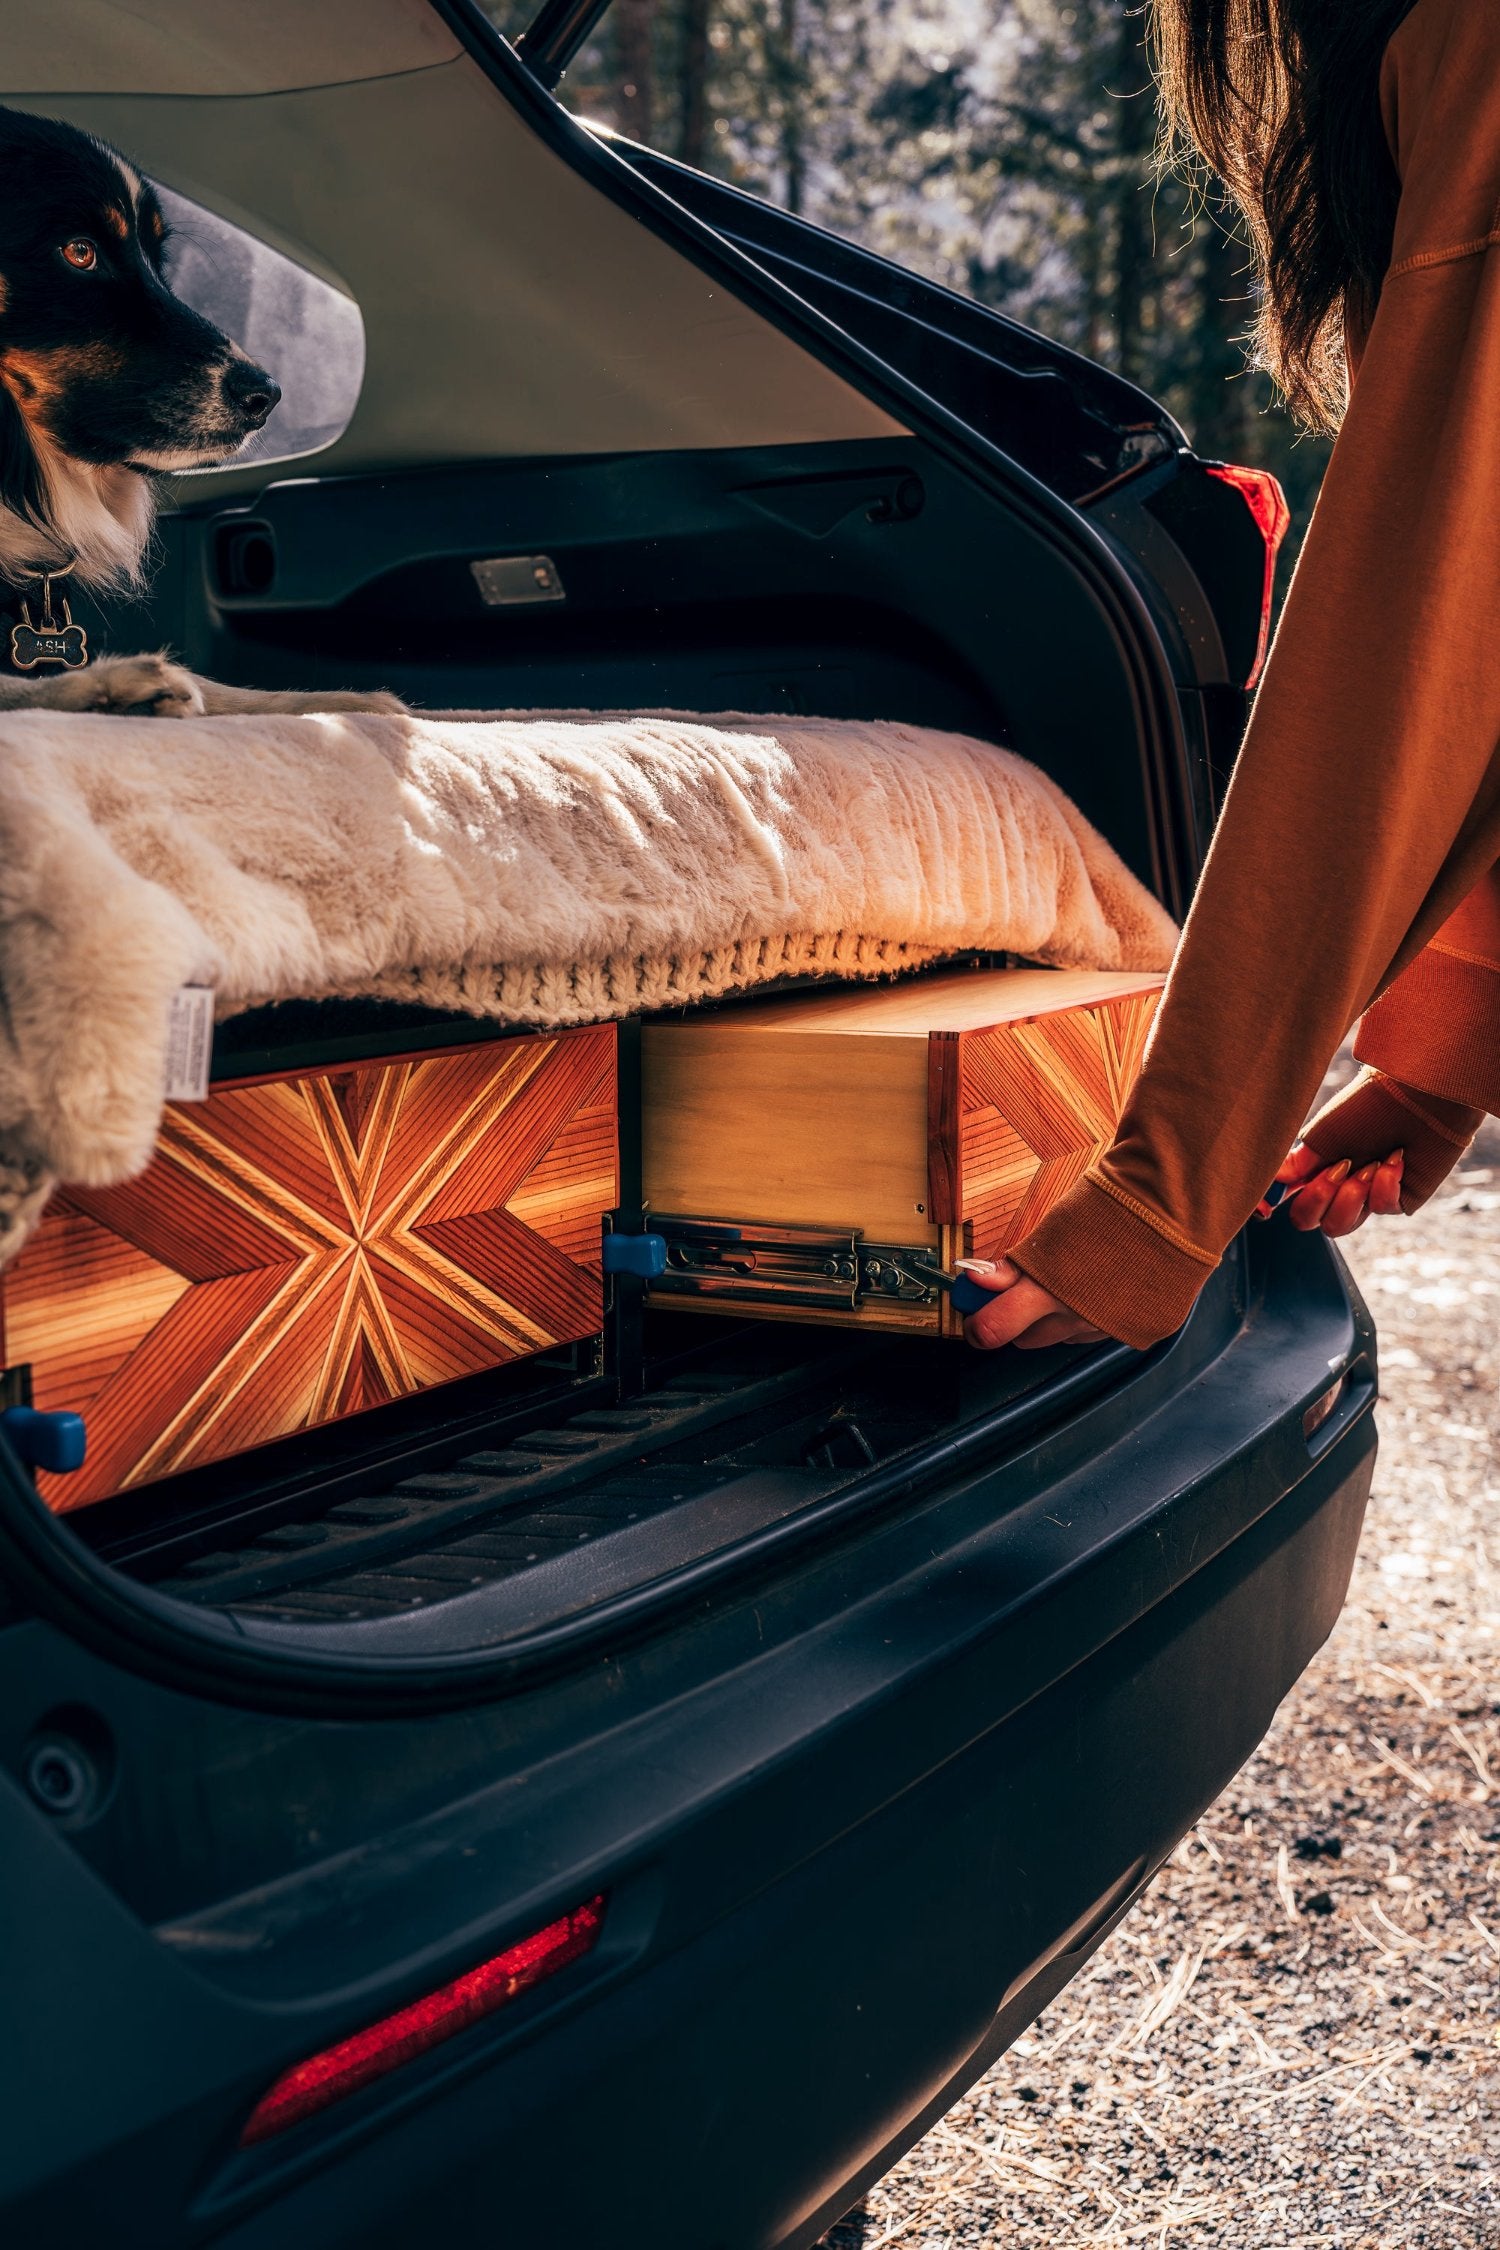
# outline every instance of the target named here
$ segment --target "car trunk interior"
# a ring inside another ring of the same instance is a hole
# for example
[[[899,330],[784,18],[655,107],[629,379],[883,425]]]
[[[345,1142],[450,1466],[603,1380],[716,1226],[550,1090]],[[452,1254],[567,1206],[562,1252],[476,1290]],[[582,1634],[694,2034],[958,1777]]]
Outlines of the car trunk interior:
[[[1154,863],[1152,806],[1123,674],[1068,570],[949,467],[908,440],[811,449],[652,456],[272,484],[242,509],[197,509],[171,518],[148,616],[107,622],[113,645],[172,643],[206,674],[249,684],[389,686],[426,708],[760,710],[888,719],[950,728],[1030,750],[1149,880]],[[710,1553],[765,1537],[883,1470],[983,1421],[1038,1428],[1084,1387],[1120,1371],[1118,1353],[988,1361],[951,1342],[861,1337],[640,1308],[634,1283],[619,1280],[601,1344],[577,1345],[107,1500],[72,1520],[99,1553],[168,1592],[281,1624],[374,1626],[485,1590],[487,1633],[531,1632],[670,1576]],[[379,1002],[264,1009],[221,1026],[214,1071],[223,1078],[403,1051],[475,1029]],[[486,607],[473,565],[517,553],[546,557],[567,601]],[[621,1062],[622,1211],[639,1208],[637,1042],[624,1026]]]
[[[67,6],[53,10],[31,88],[5,97],[106,133],[161,179],[340,281],[361,303],[370,351],[365,393],[347,435],[315,461],[182,481],[144,600],[75,606],[108,648],[171,647],[200,673],[251,686],[392,688],[421,709],[766,712],[888,720],[961,731],[1012,747],[1051,775],[1167,904],[1179,904],[1183,812],[1154,741],[1140,654],[1041,495],[1008,496],[958,445],[906,427],[543,146],[429,10],[388,3],[348,13],[364,76],[319,46],[298,85],[268,85],[255,56],[296,45],[217,30],[222,47],[173,48],[171,5],[112,15],[121,45],[97,91],[75,92]],[[1041,1429],[1139,1361],[1117,1349],[989,1360],[955,1345],[642,1309],[638,1284],[618,1279],[600,1341],[565,1347],[79,1510],[76,1534],[129,1577],[284,1634],[355,1632],[364,1649],[463,1642],[467,1615],[490,1642],[524,1639],[670,1582],[716,1554],[759,1551],[853,1495],[899,1490],[903,1469],[986,1431],[992,1444]],[[213,1068],[221,1079],[403,1052],[473,1034],[473,1025],[372,1001],[265,1009],[220,1027]],[[621,1040],[622,1224],[639,1224],[639,1043],[626,1025]]]

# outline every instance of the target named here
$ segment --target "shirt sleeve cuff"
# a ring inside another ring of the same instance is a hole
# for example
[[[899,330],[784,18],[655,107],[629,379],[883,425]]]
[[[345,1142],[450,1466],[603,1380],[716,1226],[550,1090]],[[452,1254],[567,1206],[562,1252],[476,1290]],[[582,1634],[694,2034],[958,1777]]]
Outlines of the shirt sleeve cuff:
[[[1356,1167],[1386,1158],[1397,1148],[1405,1150],[1401,1205],[1409,1214],[1422,1206],[1447,1177],[1473,1138],[1485,1112],[1426,1094],[1370,1067],[1327,1104],[1306,1127],[1302,1138],[1328,1164],[1346,1158]]]
[[[1500,1113],[1500,973],[1493,964],[1433,941],[1369,1009],[1358,1028],[1354,1044],[1355,1057],[1397,1083],[1484,1112]]]
[[[1202,1287],[1219,1262],[1219,1257],[1189,1241],[1143,1203],[1100,1174],[1091,1172],[1073,1186],[1023,1241],[1004,1255],[1069,1307],[1108,1334],[1142,1350],[1180,1329]]]

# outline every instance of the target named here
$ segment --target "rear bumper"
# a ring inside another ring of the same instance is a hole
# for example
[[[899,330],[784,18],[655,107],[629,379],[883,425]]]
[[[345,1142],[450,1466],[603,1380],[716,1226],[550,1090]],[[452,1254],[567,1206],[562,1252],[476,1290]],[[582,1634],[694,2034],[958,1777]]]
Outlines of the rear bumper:
[[[0,1852],[14,1875],[5,1972],[18,2081],[8,2100],[8,2238],[167,2246],[207,2238],[261,2250],[493,2239],[590,2250],[801,2250],[1045,2004],[1245,1757],[1338,1614],[1352,1564],[1374,1456],[1370,1335],[1324,1248],[1267,1228],[1265,1287],[1223,1348],[1138,1420],[1108,1397],[1015,1461],[973,1475],[807,1572],[801,1594],[740,1604],[737,1660],[649,1708],[622,1694],[623,1721],[366,1848],[150,1931],[15,1792],[0,1798]],[[248,2107],[279,2071],[603,1888],[611,1900],[599,1951],[497,2018],[278,2140],[232,2153]],[[1354,1370],[1333,1419],[1308,1443],[1301,1412],[1328,1385],[1330,1361]],[[813,1618],[805,1581],[842,1572],[842,1596]]]

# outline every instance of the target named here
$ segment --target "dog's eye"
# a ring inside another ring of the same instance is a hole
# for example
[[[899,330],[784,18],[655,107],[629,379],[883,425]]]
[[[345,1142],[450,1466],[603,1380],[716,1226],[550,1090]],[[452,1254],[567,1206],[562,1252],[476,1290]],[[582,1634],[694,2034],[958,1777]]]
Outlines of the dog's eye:
[[[79,237],[65,242],[61,247],[63,257],[72,266],[80,270],[92,270],[98,263],[98,253],[96,245],[90,239]]]

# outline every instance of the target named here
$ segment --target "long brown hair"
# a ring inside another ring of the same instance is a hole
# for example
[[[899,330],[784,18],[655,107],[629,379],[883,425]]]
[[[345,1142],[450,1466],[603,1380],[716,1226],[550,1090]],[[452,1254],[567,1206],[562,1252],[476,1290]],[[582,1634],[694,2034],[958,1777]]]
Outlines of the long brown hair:
[[[1416,0],[1145,0],[1164,113],[1164,152],[1168,160],[1206,165],[1243,218],[1256,297],[1254,358],[1273,375],[1297,417],[1326,432],[1336,428],[1345,406],[1344,322],[1371,318],[1389,260],[1399,191],[1379,109],[1379,76],[1385,46]]]

